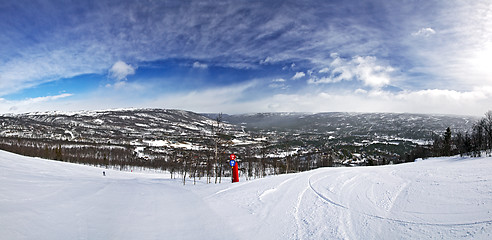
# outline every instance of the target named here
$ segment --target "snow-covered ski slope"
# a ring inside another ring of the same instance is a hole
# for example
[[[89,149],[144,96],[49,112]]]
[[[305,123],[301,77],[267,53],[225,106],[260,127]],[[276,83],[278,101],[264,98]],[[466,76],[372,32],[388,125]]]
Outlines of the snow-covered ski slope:
[[[168,175],[117,171],[26,157],[0,151],[0,239],[492,239],[492,158],[438,158],[407,164],[373,167],[337,168],[326,168],[295,174],[275,176],[232,184],[226,180],[221,184],[211,184],[183,185],[177,180],[171,180]]]

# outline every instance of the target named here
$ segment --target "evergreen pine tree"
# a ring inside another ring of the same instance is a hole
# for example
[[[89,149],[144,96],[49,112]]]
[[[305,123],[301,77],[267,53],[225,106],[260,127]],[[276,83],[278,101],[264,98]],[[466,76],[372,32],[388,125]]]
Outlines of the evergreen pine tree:
[[[445,156],[451,156],[451,132],[450,127],[448,127],[444,135],[444,139],[443,154]]]

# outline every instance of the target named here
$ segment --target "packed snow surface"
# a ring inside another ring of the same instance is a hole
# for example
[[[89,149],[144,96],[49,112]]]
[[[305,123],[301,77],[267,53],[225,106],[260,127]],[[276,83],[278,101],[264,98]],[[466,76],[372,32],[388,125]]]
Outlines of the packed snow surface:
[[[492,158],[464,158],[456,157],[431,159],[407,164],[372,167],[338,168],[325,168],[301,173],[275,176],[248,181],[242,178],[240,183],[230,183],[230,179],[224,178],[222,184],[205,184],[203,179],[194,186],[189,178],[185,187],[179,179],[170,179],[168,174],[140,172],[122,172],[99,168],[26,157],[0,151],[0,239],[7,239],[492,239]]]

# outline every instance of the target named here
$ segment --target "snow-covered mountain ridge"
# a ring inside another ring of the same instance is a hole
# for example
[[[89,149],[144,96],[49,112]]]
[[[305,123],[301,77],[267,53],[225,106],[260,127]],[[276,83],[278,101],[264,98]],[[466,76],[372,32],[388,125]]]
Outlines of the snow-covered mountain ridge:
[[[490,239],[492,234],[492,157],[464,158],[457,157],[437,158],[406,164],[371,167],[341,168],[323,168],[295,174],[288,174],[247,181],[242,176],[239,183],[182,185],[176,180],[169,179],[169,175],[140,172],[123,172],[22,156],[0,151],[0,235],[4,239]]]
[[[35,113],[0,115],[0,149],[16,152],[26,155],[94,165],[116,165],[123,169],[129,165],[145,166],[170,170],[176,165],[186,165],[182,160],[193,155],[198,174],[209,174],[212,168],[211,159],[215,158],[213,166],[227,167],[227,161],[218,161],[227,159],[228,154],[235,153],[253,163],[244,172],[254,175],[275,172],[294,172],[307,170],[322,166],[347,165],[375,165],[413,161],[408,153],[420,145],[431,144],[434,137],[441,135],[447,127],[451,127],[453,132],[469,130],[477,118],[461,116],[384,113],[267,113],[235,115],[221,115],[222,121],[217,121],[218,114],[201,114],[180,110],[152,109],[117,109],[115,110]]]
[[[192,112],[180,110],[156,109],[120,109],[118,110],[88,111],[72,112],[59,112],[31,113],[11,115],[4,115],[0,116],[0,136],[8,136],[32,138],[41,138],[76,141],[88,141],[105,143],[109,141],[122,144],[128,144],[136,139],[146,138],[151,139],[157,138],[165,136],[167,138],[174,136],[191,135],[205,135],[210,133],[214,121],[198,114]],[[229,125],[223,125],[229,130],[233,130],[233,126]]]

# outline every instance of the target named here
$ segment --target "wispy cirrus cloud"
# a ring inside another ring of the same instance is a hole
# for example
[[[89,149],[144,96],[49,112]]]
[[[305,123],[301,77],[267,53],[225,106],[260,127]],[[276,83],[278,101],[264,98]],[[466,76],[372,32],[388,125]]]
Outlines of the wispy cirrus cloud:
[[[88,73],[100,74],[108,71],[118,59],[127,59],[132,62],[157,60],[171,58],[208,59],[211,64],[236,68],[250,68],[263,63],[285,61],[292,59],[321,59],[330,48],[344,46],[341,39],[349,37],[355,44],[362,42],[358,39],[366,32],[355,27],[348,26],[353,32],[349,34],[344,31],[347,27],[336,24],[325,26],[317,23],[312,15],[337,12],[330,8],[314,7],[313,2],[317,5],[328,5],[323,1],[315,1],[306,4],[302,3],[299,10],[293,9],[291,4],[273,1],[259,2],[254,4],[225,1],[214,2],[192,1],[184,3],[173,3],[171,8],[161,1],[144,3],[125,1],[121,4],[102,1],[92,4],[61,2],[59,6],[50,2],[27,4],[17,1],[12,3],[9,12],[1,13],[6,19],[0,25],[4,31],[18,37],[20,41],[12,41],[7,38],[1,38],[4,48],[0,69],[1,85],[0,92],[8,93],[37,85],[46,82]],[[36,21],[46,23],[35,28],[26,28],[27,34],[23,35],[18,31],[19,23],[27,25]],[[26,19],[20,19],[11,12],[25,13]],[[296,12],[298,20],[290,18],[292,11]],[[23,49],[20,55],[11,49]],[[68,16],[70,21],[60,21]],[[30,39],[31,34],[36,36],[35,40]],[[274,7],[276,11],[269,11]]]
[[[71,97],[74,94],[68,93],[63,93],[58,95],[29,98],[21,100],[17,100],[13,101],[0,98],[0,112],[9,112],[13,113],[24,112],[37,111],[37,107],[40,105],[46,105],[53,104],[54,101]]]
[[[286,80],[282,78],[279,78],[271,80],[271,82],[268,86],[271,88],[282,89],[286,89],[287,87]]]

